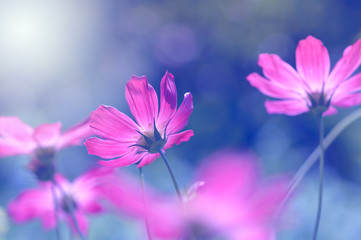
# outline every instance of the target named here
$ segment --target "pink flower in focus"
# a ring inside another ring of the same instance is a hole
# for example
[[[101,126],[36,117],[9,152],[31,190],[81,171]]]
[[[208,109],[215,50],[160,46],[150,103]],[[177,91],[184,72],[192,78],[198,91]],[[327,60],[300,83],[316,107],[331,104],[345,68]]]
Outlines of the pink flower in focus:
[[[102,105],[95,111],[91,115],[90,126],[100,138],[90,138],[86,140],[86,144],[89,154],[94,154],[106,159],[112,159],[108,161],[99,161],[100,164],[112,167],[118,167],[130,165],[140,161],[138,168],[150,163],[160,156],[159,151],[188,140],[193,134],[192,130],[180,132],[186,125],[193,108],[192,96],[189,92],[184,95],[184,100],[177,111],[177,93],[173,75],[167,72],[161,82],[161,89],[160,106],[158,112],[158,98],[156,92],[148,82],[146,77],[139,77],[133,76],[126,85],[126,97],[130,110],[136,121],[136,123],[126,115],[114,108],[109,106]]]
[[[86,234],[88,227],[88,222],[87,215],[101,213],[104,209],[100,202],[109,198],[108,195],[104,193],[102,186],[112,182],[115,177],[114,172],[110,169],[100,169],[95,169],[75,179],[73,183],[68,182],[64,177],[58,174],[55,175],[55,181],[60,185],[71,201],[73,205],[74,213],[76,219],[82,232]],[[12,200],[8,206],[9,217],[17,223],[22,223],[39,217],[45,229],[51,229],[56,227],[56,219],[54,207],[54,202],[51,188],[53,184],[50,182],[39,182],[39,186],[36,188],[22,192],[16,199]],[[56,193],[59,210],[59,218],[64,220],[71,226],[74,233],[77,234],[70,214],[70,209],[59,189],[56,189]]]
[[[47,158],[52,158],[57,151],[68,146],[79,145],[81,144],[83,139],[92,135],[92,131],[88,125],[88,120],[85,121],[71,128],[63,133],[61,133],[61,123],[59,122],[50,124],[46,123],[39,126],[34,129],[21,121],[18,117],[0,117],[0,157],[4,157],[25,154],[29,155],[40,160]]]
[[[353,72],[358,68],[361,63],[361,40],[346,48],[341,59],[336,64],[330,73],[330,62],[329,55],[327,50],[321,41],[309,35],[305,40],[300,41],[296,50],[296,67],[297,71],[275,54],[260,54],[258,64],[262,67],[265,78],[256,73],[252,73],[246,77],[251,85],[257,88],[264,94],[273,98],[280,99],[279,101],[274,101],[266,100],[265,105],[268,113],[273,114],[279,114],[296,115],[310,111],[323,112],[324,116],[337,113],[335,106],[340,107],[349,107],[357,105],[361,103],[361,75],[360,73],[350,77]]]

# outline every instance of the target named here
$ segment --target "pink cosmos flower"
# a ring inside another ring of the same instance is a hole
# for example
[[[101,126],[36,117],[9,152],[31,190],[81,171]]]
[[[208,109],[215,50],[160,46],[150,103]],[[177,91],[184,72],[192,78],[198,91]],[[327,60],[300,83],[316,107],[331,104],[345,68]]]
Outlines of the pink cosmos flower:
[[[195,183],[186,194],[185,199],[184,209],[178,204],[177,199],[154,192],[148,195],[148,209],[146,213],[149,220],[152,236],[161,239],[176,239],[193,234],[196,239],[209,239],[218,238],[234,240],[271,240],[275,238],[274,216],[287,191],[287,180],[283,177],[268,179],[261,177],[253,155],[234,151],[221,151],[204,160],[204,164],[198,169],[195,179]]]
[[[103,169],[104,168],[99,168],[90,171],[76,179],[71,183],[59,174],[55,174],[55,181],[60,185],[71,201],[73,205],[74,213],[76,219],[82,232],[86,234],[88,227],[88,223],[87,214],[97,214],[106,209],[100,203],[108,198],[108,196],[101,187],[112,182],[116,177],[111,168]],[[23,223],[35,218],[40,218],[43,226],[47,229],[51,229],[56,227],[56,220],[54,206],[54,202],[51,187],[52,182],[39,182],[39,186],[37,188],[26,190],[19,195],[16,199],[12,200],[8,206],[8,210],[10,218],[17,223]],[[77,234],[70,214],[70,208],[60,190],[56,188],[56,193],[59,210],[59,218],[66,221],[71,226],[74,233]]]
[[[305,40],[300,41],[296,50],[296,70],[275,54],[260,54],[258,64],[262,67],[265,78],[256,73],[252,73],[246,77],[251,85],[259,89],[263,94],[281,100],[275,101],[266,100],[265,106],[269,114],[279,114],[296,115],[310,111],[323,112],[324,116],[337,113],[335,106],[340,107],[349,107],[357,105],[361,103],[361,74],[357,74],[351,77],[351,74],[358,68],[361,63],[361,39],[357,40],[354,44],[345,49],[342,57],[336,64],[330,73],[330,62],[329,55],[327,50],[321,41],[309,35]]]
[[[159,151],[188,140],[193,134],[192,130],[180,132],[186,125],[193,108],[192,96],[189,92],[184,95],[184,100],[177,111],[177,93],[173,75],[167,72],[161,82],[161,89],[160,106],[158,111],[158,97],[153,87],[149,84],[145,76],[141,77],[133,76],[126,85],[126,97],[130,110],[136,121],[136,123],[127,116],[113,107],[102,105],[95,111],[91,115],[90,126],[100,138],[91,138],[87,139],[85,144],[87,147],[89,154],[94,154],[106,159],[112,159],[108,161],[99,161],[99,163],[106,166],[115,167],[125,166],[133,164],[139,161],[138,168],[150,163],[160,156]]]
[[[88,120],[85,121],[71,128],[63,133],[61,133],[61,124],[60,122],[48,124],[49,123],[43,124],[35,128],[35,129],[24,123],[17,117],[0,117],[0,157],[4,157],[18,155],[27,154],[40,160],[50,158],[52,158],[57,151],[68,146],[79,145],[81,144],[83,139],[92,135],[92,131],[88,125]]]

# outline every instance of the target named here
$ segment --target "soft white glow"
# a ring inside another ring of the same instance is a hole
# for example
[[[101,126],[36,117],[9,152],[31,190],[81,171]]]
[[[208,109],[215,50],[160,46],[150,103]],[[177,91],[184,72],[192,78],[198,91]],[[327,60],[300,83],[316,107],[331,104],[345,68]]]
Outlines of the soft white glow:
[[[92,16],[88,10],[87,5],[74,1],[61,0],[63,1],[28,0],[26,1],[0,1],[0,75],[5,72],[22,71],[42,75],[50,75],[70,66],[78,59],[72,54],[85,37],[91,28],[91,23],[89,24]]]

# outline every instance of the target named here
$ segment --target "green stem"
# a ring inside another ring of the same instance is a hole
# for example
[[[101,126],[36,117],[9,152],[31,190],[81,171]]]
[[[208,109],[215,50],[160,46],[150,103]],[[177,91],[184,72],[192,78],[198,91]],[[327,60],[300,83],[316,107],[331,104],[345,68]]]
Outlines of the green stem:
[[[162,157],[167,167],[172,179],[173,183],[174,186],[177,193],[178,198],[182,206],[183,204],[183,199],[179,188],[175,177],[169,162],[166,157],[162,150],[163,149],[159,149],[159,151],[158,151]]]
[[[278,219],[285,205],[300,182],[309,170],[318,159],[322,150],[319,145],[309,156],[293,177],[289,185],[287,193],[280,205],[276,219]],[[361,108],[360,110],[355,111],[344,118],[337,124],[323,140],[324,146],[325,151],[330,145],[348,126],[361,117]]]
[[[152,238],[150,228],[148,217],[148,207],[146,197],[145,188],[144,179],[143,170],[141,166],[139,169],[139,172],[140,176],[142,191],[143,199],[146,210],[145,221],[146,228],[148,239],[148,240],[152,240]]]
[[[51,189],[53,198],[54,208],[54,212],[56,224],[56,235],[58,240],[61,240],[60,230],[60,226],[59,211],[58,201],[57,200],[55,188],[55,184],[54,183],[51,185]]]
[[[54,178],[52,181],[56,186],[57,186],[61,193],[63,198],[65,199],[67,207],[69,208],[69,212],[73,222],[75,228],[79,235],[79,236],[82,240],[86,240],[86,239],[81,231],[78,223],[75,217],[74,213],[74,209],[73,204],[64,190],[61,186],[61,185],[56,182]]]
[[[324,165],[324,155],[325,149],[323,141],[324,129],[322,113],[319,117],[319,137],[320,145],[319,143],[321,153],[320,154],[320,164],[319,168],[320,173],[319,186],[319,191],[318,206],[315,224],[313,235],[312,239],[315,240],[317,239],[317,237],[319,226],[321,215],[322,207],[323,189],[323,185]]]

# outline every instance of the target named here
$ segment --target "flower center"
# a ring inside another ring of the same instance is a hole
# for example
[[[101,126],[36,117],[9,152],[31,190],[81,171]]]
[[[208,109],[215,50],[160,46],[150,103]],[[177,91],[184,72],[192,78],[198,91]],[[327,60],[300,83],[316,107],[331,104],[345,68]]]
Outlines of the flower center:
[[[308,98],[309,96],[310,103],[309,107],[310,111],[321,114],[327,110],[330,104],[330,99],[331,98],[327,99],[328,98],[323,91],[322,92],[318,92],[308,93]]]
[[[146,151],[147,152],[154,154],[154,153],[158,153],[163,148],[167,141],[166,136],[166,130],[164,131],[163,138],[162,137],[158,130],[157,130],[155,122],[154,123],[154,128],[153,133],[145,133],[137,132],[142,136],[140,139],[139,144],[135,144],[130,146],[136,146],[140,147]],[[138,151],[141,152],[145,152],[143,151]]]
[[[55,155],[55,151],[54,147],[38,147],[35,151],[36,158],[41,162],[44,163],[48,163],[53,161]]]

